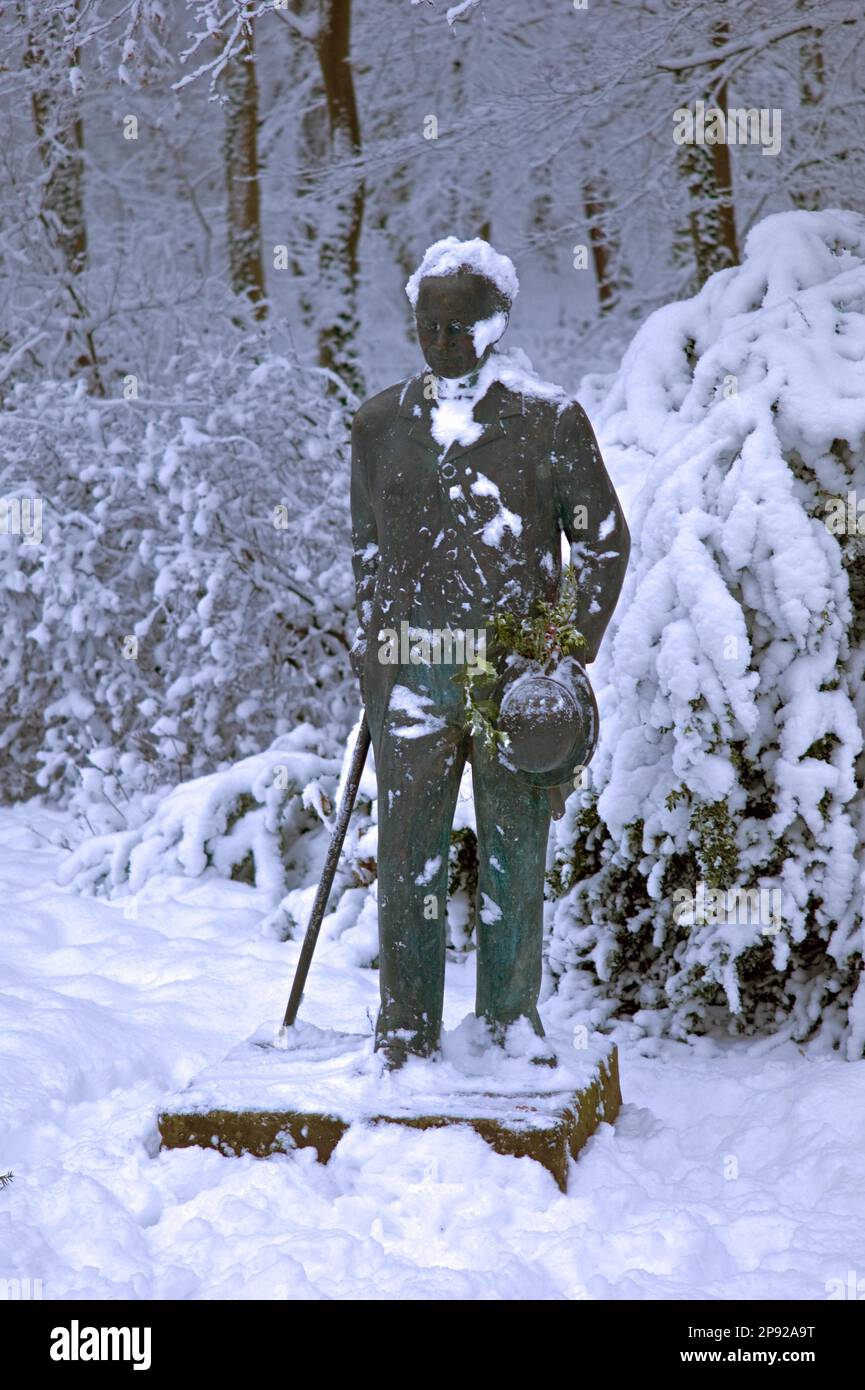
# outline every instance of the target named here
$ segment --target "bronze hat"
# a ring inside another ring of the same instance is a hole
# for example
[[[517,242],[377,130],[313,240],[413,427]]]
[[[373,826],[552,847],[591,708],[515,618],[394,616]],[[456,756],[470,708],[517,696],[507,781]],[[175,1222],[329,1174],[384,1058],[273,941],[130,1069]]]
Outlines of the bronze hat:
[[[583,666],[573,657],[565,657],[550,667],[518,658],[512,660],[503,676],[498,689],[498,730],[508,735],[509,744],[499,752],[500,761],[524,780],[539,788],[555,787],[572,781],[577,771],[589,763],[597,744],[599,725],[598,709],[593,689]]]

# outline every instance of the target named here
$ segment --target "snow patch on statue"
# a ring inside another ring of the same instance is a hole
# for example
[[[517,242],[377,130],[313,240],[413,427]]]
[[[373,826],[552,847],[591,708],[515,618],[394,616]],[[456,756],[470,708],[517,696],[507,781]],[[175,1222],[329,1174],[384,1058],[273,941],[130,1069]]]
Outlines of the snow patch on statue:
[[[493,925],[502,919],[502,911],[499,905],[486,893],[482,893],[482,904],[480,912],[480,920],[486,925]]]
[[[427,276],[441,276],[458,273],[463,268],[492,281],[509,303],[513,304],[519,291],[519,283],[515,267],[508,257],[498,252],[487,242],[480,238],[464,240],[449,236],[434,243],[427,249],[419,266],[406,283],[405,290],[412,307],[416,308],[421,280]]]
[[[430,426],[433,437],[445,453],[455,443],[465,447],[477,441],[483,433],[483,426],[474,419],[473,410],[478,398],[475,392],[470,391],[463,395],[455,392],[450,396],[446,391],[449,379],[442,379],[439,384],[438,398],[431,411]]]
[[[507,326],[508,320],[507,315],[502,311],[498,311],[488,318],[475,322],[472,328],[472,334],[473,344],[477,358],[480,359],[489,346],[498,342],[503,335]]]
[[[441,867],[442,861],[442,857],[438,855],[426,860],[423,871],[415,877],[414,883],[418,886],[425,886],[431,884],[434,880]]]
[[[507,508],[502,503],[498,486],[484,474],[479,474],[478,478],[471,486],[471,491],[474,495],[491,497],[499,504],[495,516],[484,525],[480,533],[482,541],[491,546],[500,546],[506,530],[510,530],[515,537],[522,533],[523,525],[522,518]]]
[[[407,716],[410,722],[400,727],[393,728],[393,737],[405,739],[417,739],[438,732],[445,728],[445,721],[429,712],[433,702],[431,698],[412,691],[407,687],[398,684],[393,687],[389,703],[389,715],[397,714]]]
[[[430,427],[433,437],[442,449],[442,457],[452,445],[468,447],[481,437],[484,426],[475,418],[474,411],[493,384],[498,383],[515,394],[556,402],[560,413],[571,401],[561,386],[542,379],[536,374],[526,353],[518,347],[503,351],[494,350],[474,378],[470,375],[460,378],[436,378],[436,397],[430,412]]]

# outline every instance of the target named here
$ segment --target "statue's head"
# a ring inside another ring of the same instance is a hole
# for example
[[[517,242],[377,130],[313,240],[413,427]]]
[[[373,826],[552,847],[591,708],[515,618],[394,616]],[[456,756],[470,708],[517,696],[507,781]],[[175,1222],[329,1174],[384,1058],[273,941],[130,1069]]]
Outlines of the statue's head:
[[[415,313],[418,338],[424,358],[437,377],[458,378],[474,373],[487,359],[507,326],[510,309],[518,291],[518,283],[513,264],[483,240],[460,241],[453,236],[436,243],[428,249],[419,268],[406,284],[406,291]]]

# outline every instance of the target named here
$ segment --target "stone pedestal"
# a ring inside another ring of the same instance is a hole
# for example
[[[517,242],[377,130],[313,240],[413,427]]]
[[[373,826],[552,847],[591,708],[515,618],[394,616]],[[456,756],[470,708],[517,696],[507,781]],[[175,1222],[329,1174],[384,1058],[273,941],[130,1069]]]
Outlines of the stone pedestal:
[[[368,1036],[337,1034],[299,1024],[289,1037],[287,1048],[274,1045],[275,1028],[266,1028],[218,1064],[201,1073],[186,1090],[171,1098],[157,1120],[163,1148],[202,1146],[228,1154],[248,1153],[262,1157],[310,1145],[325,1164],[351,1124],[399,1124],[421,1129],[466,1124],[501,1154],[534,1158],[548,1169],[562,1190],[566,1190],[568,1166],[601,1122],[614,1122],[621,1102],[616,1048],[606,1040],[593,1037],[582,1051],[557,1047],[560,1063],[556,1068],[539,1067],[519,1059],[445,1048],[444,1060],[433,1062],[411,1059],[400,1072],[382,1075]]]

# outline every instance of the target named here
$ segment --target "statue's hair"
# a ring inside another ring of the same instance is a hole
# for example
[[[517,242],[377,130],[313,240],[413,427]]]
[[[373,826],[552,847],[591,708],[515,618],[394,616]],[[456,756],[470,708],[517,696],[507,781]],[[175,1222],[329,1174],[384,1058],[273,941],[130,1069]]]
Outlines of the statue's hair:
[[[508,312],[520,288],[515,269],[509,258],[495,251],[489,243],[480,238],[464,241],[452,236],[438,241],[428,248],[420,265],[405,285],[405,289],[413,310],[416,306],[421,281],[430,276],[452,275],[462,272],[476,275],[488,282],[492,288],[496,311]]]
[[[493,311],[508,314],[511,308],[512,302],[503,291],[498,283],[487,275],[480,272],[471,264],[463,263],[455,269],[454,274],[462,273],[474,276],[484,281],[491,293]]]

